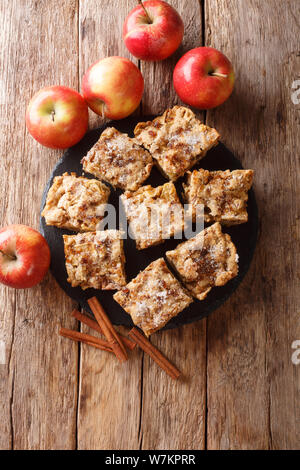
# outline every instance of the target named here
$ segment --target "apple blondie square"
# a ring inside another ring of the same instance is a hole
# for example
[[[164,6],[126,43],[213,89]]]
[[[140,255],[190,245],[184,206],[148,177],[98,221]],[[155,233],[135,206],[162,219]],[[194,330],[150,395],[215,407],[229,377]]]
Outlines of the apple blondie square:
[[[83,290],[91,288],[106,290],[119,289],[126,284],[125,265],[125,257],[123,249],[123,245],[122,232],[115,230],[100,231],[81,233],[74,235],[63,235],[65,256],[65,263],[68,276],[68,282],[74,287],[80,286]]]
[[[160,258],[148,265],[146,269],[139,273],[135,278],[119,291],[112,296],[131,317],[135,325],[142,329],[146,336],[148,336],[160,329],[172,318],[176,316],[192,302],[192,298],[185,290],[169,270],[163,258]]]
[[[137,141],[149,150],[163,174],[172,181],[176,180],[205,156],[206,152],[218,143],[220,136],[216,130],[205,125],[198,120],[195,115],[190,109],[180,106],[175,106],[171,109],[167,109],[162,116],[157,117],[152,121],[138,123],[134,131]]]
[[[134,191],[138,189],[149,176],[153,165],[153,160],[149,152],[141,147],[136,140],[131,138],[126,134],[120,132],[112,127],[108,127],[101,135],[99,139],[82,160],[83,167],[84,171],[92,174],[98,178],[109,183],[115,188],[117,187],[123,190],[129,190]]]
[[[49,190],[47,197],[45,206],[41,214],[45,219],[47,225],[55,226],[61,228],[77,231],[94,231],[103,218],[106,206],[110,193],[110,188],[98,180],[81,177],[77,177],[75,173],[64,173],[63,175],[55,177],[52,185]]]
[[[149,185],[144,186],[140,188],[135,192],[126,192],[120,196],[129,224],[130,235],[135,239],[138,251],[164,242],[164,240],[184,231],[184,212],[173,183],[170,182],[155,188]]]
[[[196,208],[200,205],[204,205],[204,218],[205,222],[219,222],[225,225],[232,225],[244,223],[248,221],[247,205],[248,196],[248,192],[252,185],[254,170],[214,171],[209,171],[201,169],[188,172],[187,180],[187,184],[183,184],[186,202],[189,204],[188,211],[194,222],[196,218]]]
[[[168,260],[177,272],[186,288],[190,291],[193,296],[202,301],[214,286],[222,286],[237,275],[238,271],[238,257],[235,246],[231,240],[230,236],[222,232],[221,226],[218,222],[213,225],[205,229],[192,238],[178,245],[175,250],[169,251],[166,254]]]

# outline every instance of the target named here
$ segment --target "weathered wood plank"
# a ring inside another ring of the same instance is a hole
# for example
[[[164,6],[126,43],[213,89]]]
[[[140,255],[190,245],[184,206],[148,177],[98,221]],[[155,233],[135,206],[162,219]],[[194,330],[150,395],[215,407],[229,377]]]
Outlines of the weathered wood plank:
[[[0,2],[1,31],[0,36],[0,78],[1,88],[0,119],[2,131],[0,140],[1,156],[0,182],[2,190],[1,225],[12,223],[24,223],[37,228],[39,224],[39,210],[43,188],[50,174],[50,170],[62,152],[50,151],[40,146],[26,133],[24,117],[26,105],[33,93],[43,86],[53,84],[64,84],[77,88],[77,4],[75,0],[59,3],[52,0],[41,2],[26,0]],[[61,340],[57,334],[57,323],[70,326],[76,323],[66,317],[66,312],[71,309],[71,302],[56,285],[49,274],[41,285],[27,291],[17,291],[1,287],[0,339],[4,338],[7,346],[7,364],[0,367],[0,395],[1,409],[0,432],[0,448],[37,449],[74,448],[75,440],[77,386],[77,348],[74,344]]]
[[[175,383],[161,371],[157,367],[148,357],[144,357],[143,384],[143,401],[141,431],[141,449],[203,449],[205,444],[206,364],[206,319],[196,324],[186,326],[177,330],[160,332],[154,335],[152,340],[183,372],[186,378]],[[167,108],[179,103],[172,84],[172,77],[174,66],[183,53],[192,48],[201,45],[202,38],[201,13],[199,3],[193,0],[177,1],[173,0],[169,2],[181,14],[185,27],[185,33],[183,43],[175,54],[170,58],[162,62],[153,63],[141,62],[141,68],[145,81],[145,94],[142,101],[142,110],[144,114],[159,114]]]
[[[299,75],[299,30],[300,4],[296,1],[285,2],[249,0],[242,2],[234,0],[207,0],[205,4],[206,30],[206,43],[223,51],[232,60],[236,73],[236,87],[233,95],[227,103],[207,115],[208,123],[219,129],[223,140],[241,160],[244,166],[255,169],[255,188],[258,200],[261,222],[261,231],[254,262],[242,285],[228,303],[208,319],[208,448],[219,449],[299,448],[299,375],[300,368],[291,363],[291,342],[300,337],[299,322],[296,317],[299,306],[299,226],[297,216],[299,212],[299,141],[296,137],[299,131],[299,110],[291,101],[291,84]]]
[[[128,58],[138,65],[138,61],[131,55],[125,46],[122,37],[123,22],[130,10],[134,7],[134,3],[129,0],[117,0],[112,3],[104,0],[79,0],[79,12],[80,16],[79,21],[79,69],[80,83],[83,76],[86,71],[92,64],[101,59],[106,57],[119,55]],[[103,119],[89,109],[89,127],[94,128],[98,127],[103,123]]]
[[[195,324],[182,327],[178,329],[156,333],[151,340],[162,352],[174,362],[184,376],[177,381],[174,381],[162,371],[158,367],[148,356],[144,356],[143,381],[143,400],[141,430],[141,449],[172,449],[176,450],[205,449],[205,416],[206,394],[206,321],[204,320]]]
[[[81,351],[80,368],[80,382],[78,420],[78,449],[138,449],[139,439],[140,403],[141,395],[141,352],[130,353],[130,360],[121,366],[112,355],[83,346]],[[91,64],[107,56],[118,55],[131,58],[137,65],[137,61],[130,56],[122,40],[122,25],[128,13],[133,6],[132,2],[124,0],[119,0],[112,3],[104,0],[80,0],[79,29],[80,33],[79,42],[80,46],[79,53],[79,72],[81,77]],[[102,119],[90,111],[90,123],[93,128],[101,125]],[[83,331],[87,331],[87,327],[83,326]]]
[[[129,360],[121,365],[112,354],[97,350],[81,344],[80,377],[78,421],[78,449],[138,449],[138,440],[140,413],[141,381],[141,352],[137,350],[129,353]],[[89,332],[88,328],[84,326],[81,331]]]

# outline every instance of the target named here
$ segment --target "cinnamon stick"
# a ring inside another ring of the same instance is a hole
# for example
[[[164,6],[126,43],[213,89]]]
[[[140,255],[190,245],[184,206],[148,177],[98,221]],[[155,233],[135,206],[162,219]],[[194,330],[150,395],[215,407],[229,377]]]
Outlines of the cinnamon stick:
[[[60,328],[59,333],[62,336],[78,342],[81,342],[99,349],[104,350],[109,352],[113,352],[112,349],[107,341],[104,341],[98,338],[91,335],[64,328]]]
[[[122,362],[126,361],[128,358],[126,350],[122,341],[105,312],[103,308],[100,303],[96,297],[91,297],[93,298],[88,299],[88,303],[92,311],[108,342],[119,361]]]
[[[138,345],[142,349],[170,376],[175,380],[178,379],[181,373],[161,352],[143,335],[135,328],[132,329],[128,334]]]
[[[86,324],[86,325],[103,335],[103,331],[99,324],[96,321],[84,314],[75,309],[74,309],[71,314],[72,316],[82,323]],[[122,341],[128,349],[132,350],[136,347],[136,343],[132,341],[128,338],[120,334],[119,335],[122,340]]]

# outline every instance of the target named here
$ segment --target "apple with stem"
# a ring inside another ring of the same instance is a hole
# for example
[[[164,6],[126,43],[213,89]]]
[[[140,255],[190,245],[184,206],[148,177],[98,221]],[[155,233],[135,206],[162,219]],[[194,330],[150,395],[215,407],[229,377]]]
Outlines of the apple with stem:
[[[144,82],[142,74],[136,65],[129,59],[117,56],[111,56],[103,59],[97,62],[90,67],[85,74],[82,81],[82,93],[89,107],[98,115],[112,119],[121,119],[126,117],[131,114],[138,106],[142,98],[144,87]]]
[[[181,43],[184,32],[184,24],[178,12],[170,5],[164,1],[160,0],[150,0],[143,2],[140,0],[138,5],[130,12],[125,21],[123,27],[123,38],[126,46],[131,53],[133,55],[139,59],[147,61],[157,61],[165,59],[175,52]]]
[[[226,101],[232,92],[234,84],[234,73],[232,65],[228,58],[218,50],[210,47],[198,47],[187,52],[176,64],[173,74],[173,82],[175,90],[178,95],[183,102],[193,107],[200,109],[208,109],[217,107]]]
[[[26,124],[29,132],[39,143],[47,147],[60,149],[64,149],[72,146],[81,140],[88,128],[88,108],[86,103],[81,95],[77,91],[64,86],[51,86],[42,89],[33,96],[28,106],[26,114]]]
[[[38,232],[30,227],[19,224],[15,224],[0,229],[0,282],[10,287],[21,289],[31,287],[39,283],[44,277],[49,269],[50,261],[50,251],[47,243],[44,237]]]

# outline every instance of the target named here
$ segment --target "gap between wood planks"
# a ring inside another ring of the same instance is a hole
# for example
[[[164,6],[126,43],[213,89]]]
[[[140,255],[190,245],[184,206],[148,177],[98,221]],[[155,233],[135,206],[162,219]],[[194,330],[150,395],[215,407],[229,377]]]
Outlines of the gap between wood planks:
[[[14,293],[14,310],[13,317],[12,334],[12,338],[10,352],[8,361],[9,377],[12,373],[11,390],[11,394],[9,403],[10,415],[10,422],[11,444],[11,450],[15,449],[14,448],[14,433],[13,410],[14,401],[15,379],[15,369],[11,370],[12,366],[11,363],[12,361],[14,342],[15,338],[15,334],[16,312],[16,290]]]

